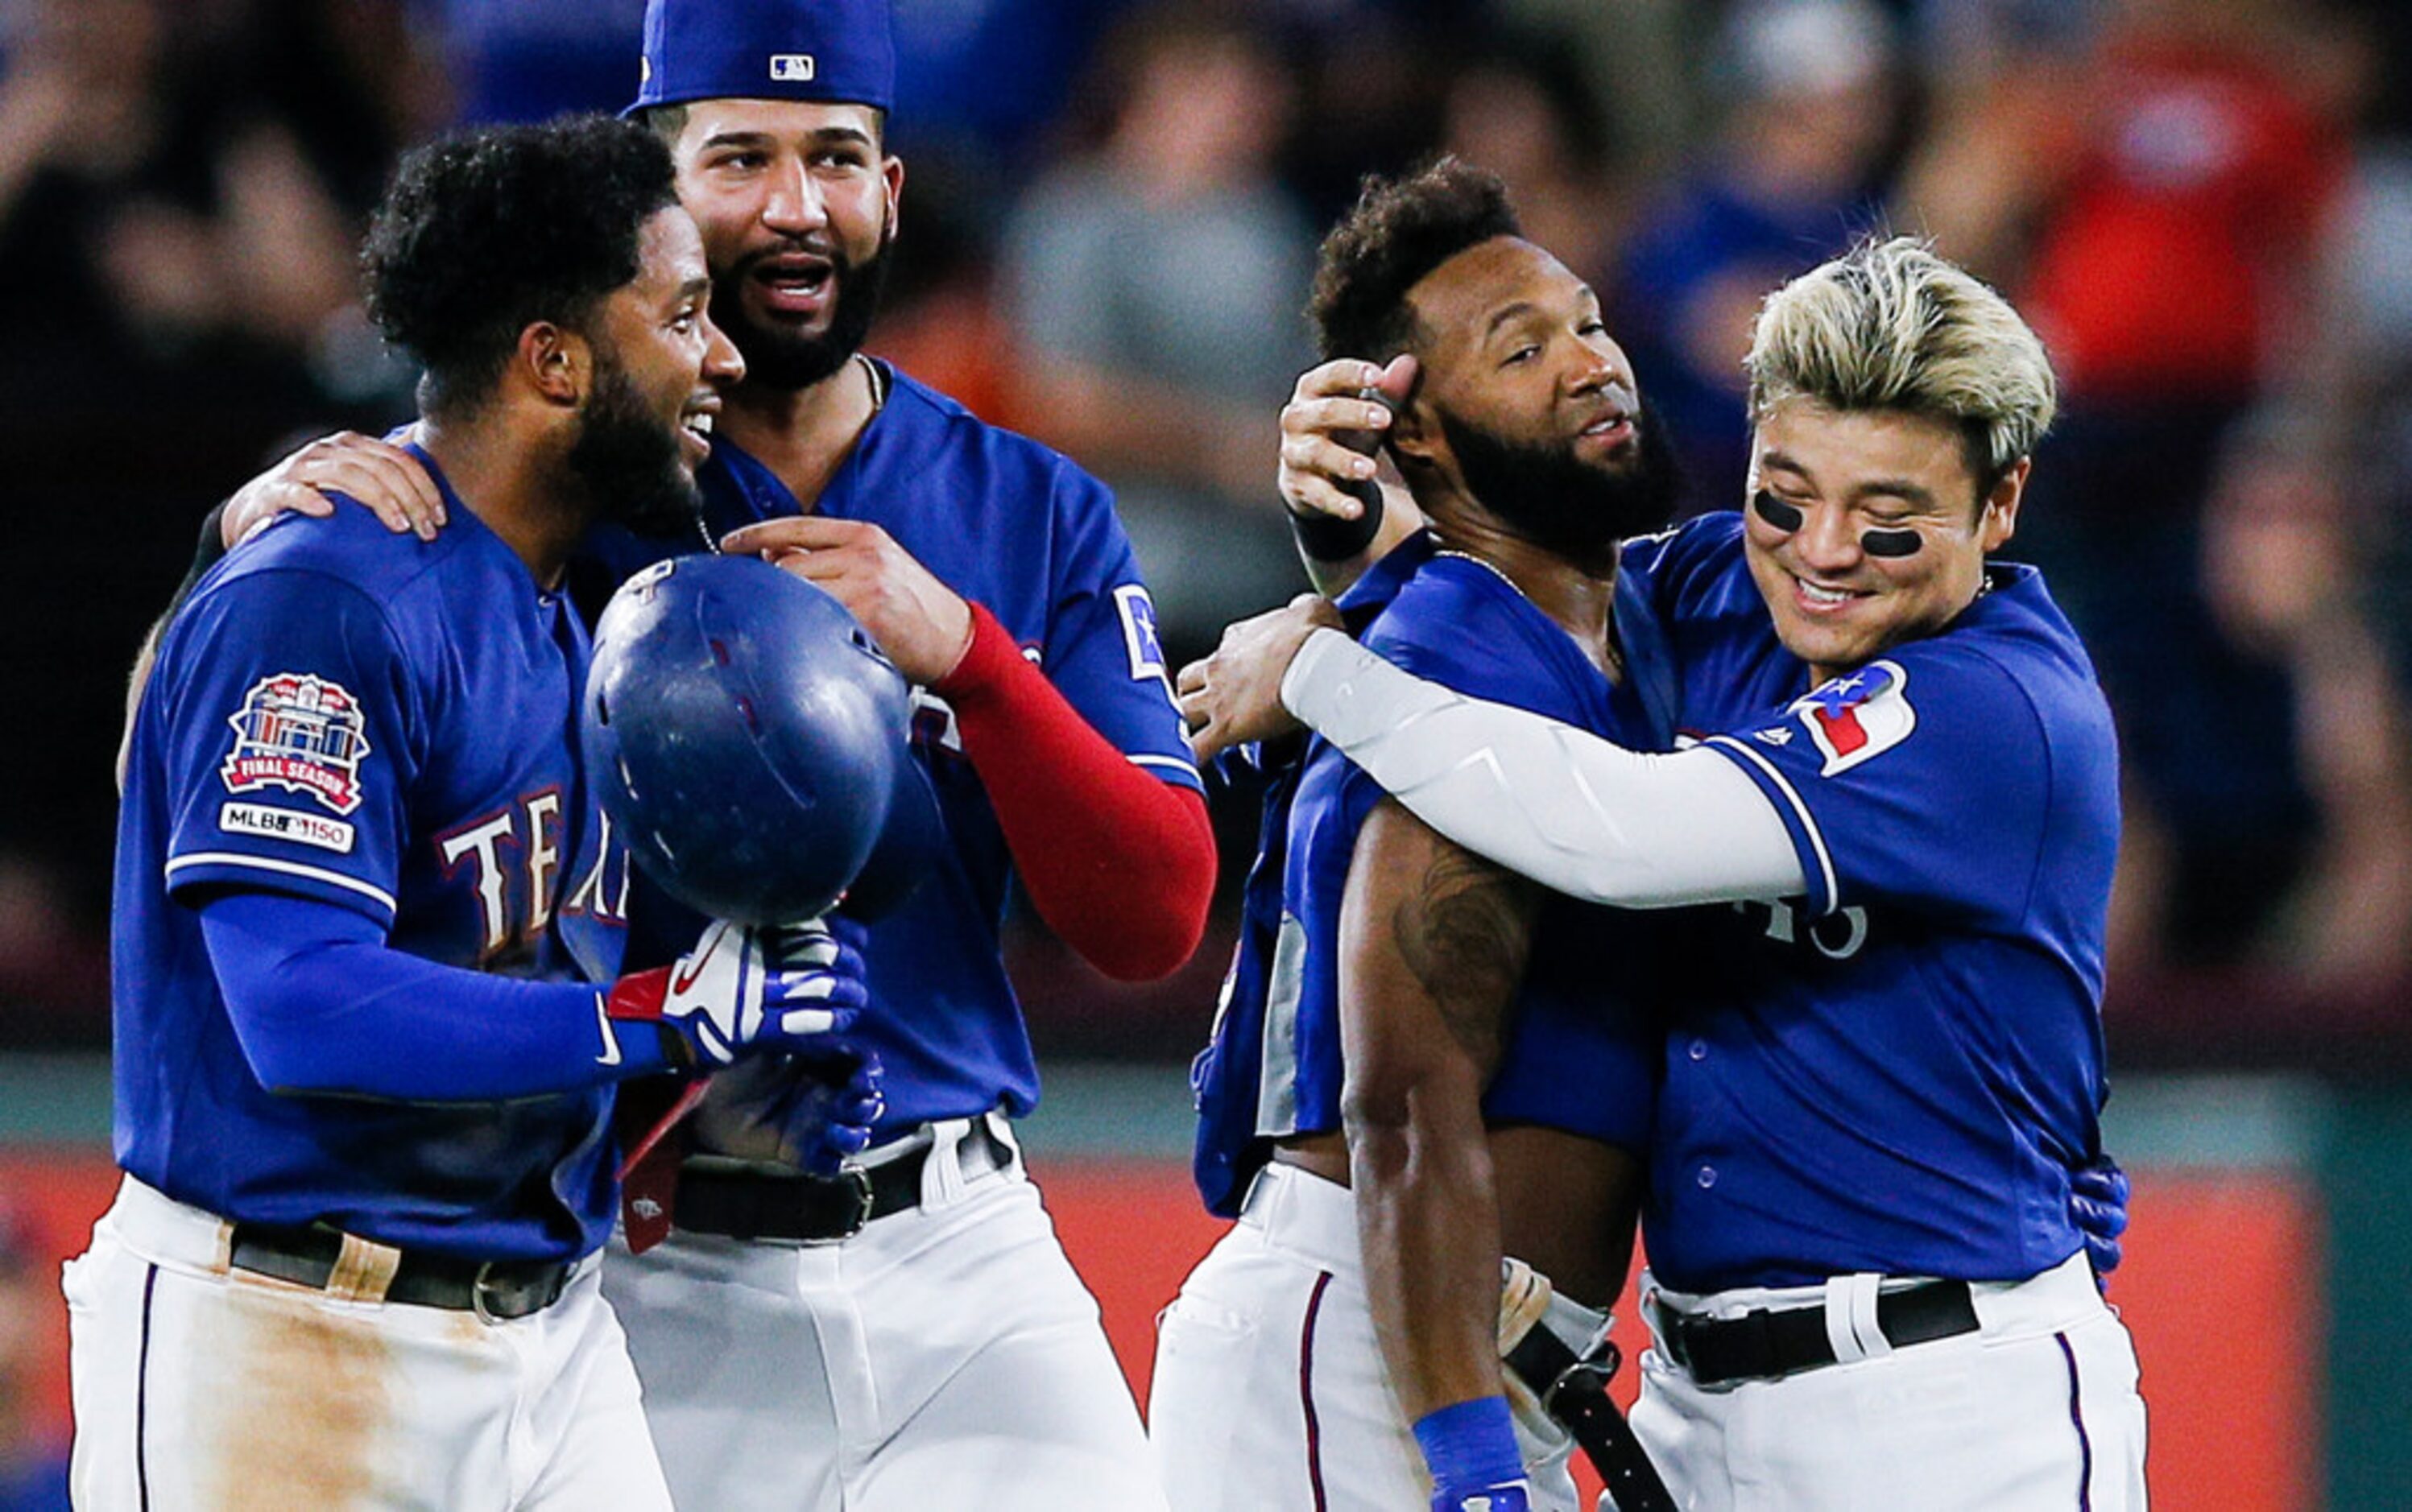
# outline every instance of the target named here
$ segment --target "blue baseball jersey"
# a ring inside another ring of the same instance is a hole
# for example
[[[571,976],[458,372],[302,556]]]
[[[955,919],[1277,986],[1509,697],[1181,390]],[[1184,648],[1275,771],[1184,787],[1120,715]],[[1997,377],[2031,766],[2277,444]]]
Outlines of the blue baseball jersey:
[[[890,369],[889,395],[817,501],[816,515],[877,523],[952,590],[987,607],[1082,718],[1130,760],[1168,783],[1202,790],[1157,644],[1153,608],[1107,487],[1053,450],[982,421],[951,399]],[[1039,1083],[1021,1010],[998,952],[1011,865],[1002,830],[941,697],[917,688],[912,746],[937,797],[949,843],[907,899],[861,932],[872,1007],[855,1033],[885,1064],[888,1131],[1004,1106],[1018,1117],[1036,1106]],[[771,469],[718,436],[701,477],[708,536],[803,511]],[[706,550],[703,534],[667,543],[611,530],[596,533],[590,550],[613,581],[669,553]],[[639,949],[650,955],[685,947],[699,922],[646,888],[640,905]],[[644,917],[659,903],[677,925],[658,931]]]
[[[2116,753],[2110,716],[2083,650],[2032,567],[1993,565],[1987,591],[1942,633],[1897,646],[1859,670],[1812,690],[1805,667],[1783,650],[1743,559],[1742,518],[1722,513],[1628,546],[1619,627],[1652,669],[1640,691],[1656,712],[1747,773],[1785,820],[1808,884],[1805,897],[1694,912],[1662,1086],[1644,1233],[1655,1272],[1677,1290],[1797,1284],[1857,1270],[1997,1280],[2033,1275],[2075,1253],[2067,1174],[2097,1153],[2106,1082],[2099,1010],[2106,913],[2118,832]]]
[[[1295,780],[1269,795],[1268,844],[1250,878],[1246,922],[1208,1050],[1192,1069],[1200,1116],[1195,1171],[1209,1208],[1230,1214],[1277,1138],[1338,1129],[1345,1072],[1338,979],[1343,900],[1361,825],[1385,795],[1368,775],[1319,738],[1309,742]],[[1648,1137],[1661,1036],[1655,955],[1646,917],[1583,904],[1552,893],[1541,903],[1523,981],[1511,1008],[1502,1061],[1484,1094],[1483,1114],[1492,1124],[1538,1124],[1640,1152]],[[1395,549],[1341,601],[1345,614],[1376,610],[1362,643],[1401,667],[1467,694],[1532,710],[1615,741],[1645,741],[1642,709],[1587,660],[1570,638],[1491,565],[1435,548],[1428,535]]]
[[[432,543],[390,534],[367,509],[345,506],[325,521],[286,516],[207,573],[164,638],[137,714],[121,812],[113,919],[115,1153],[124,1169],[173,1197],[238,1221],[297,1225],[320,1220],[383,1242],[485,1258],[569,1258],[600,1246],[614,1213],[608,1088],[498,1102],[430,1104],[270,1093],[246,1063],[201,933],[200,905],[228,890],[297,897],[357,912],[394,948],[445,965],[544,981],[610,981],[624,951],[628,865],[580,781],[574,720],[589,644],[566,595],[543,592],[518,555],[460,502],[438,474],[453,522]],[[337,1001],[312,1033],[350,1034]]]

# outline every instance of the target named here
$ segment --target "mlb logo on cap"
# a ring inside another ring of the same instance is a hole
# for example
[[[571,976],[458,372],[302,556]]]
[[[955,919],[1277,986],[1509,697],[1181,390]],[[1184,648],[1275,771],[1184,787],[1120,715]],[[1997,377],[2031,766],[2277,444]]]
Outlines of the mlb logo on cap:
[[[893,103],[895,61],[890,0],[647,0],[640,93],[627,112],[702,99],[726,98],[793,99],[859,104],[888,110]]]

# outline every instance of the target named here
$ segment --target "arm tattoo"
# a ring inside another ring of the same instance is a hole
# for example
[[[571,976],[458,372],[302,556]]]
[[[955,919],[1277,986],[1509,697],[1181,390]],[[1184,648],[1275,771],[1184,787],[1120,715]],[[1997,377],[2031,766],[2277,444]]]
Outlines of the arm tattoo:
[[[1497,1064],[1504,1037],[1506,1010],[1522,979],[1530,951],[1534,889],[1522,879],[1452,845],[1441,846],[1412,896],[1400,903],[1392,917],[1393,937],[1402,960],[1434,1001],[1453,1038],[1487,1074]]]

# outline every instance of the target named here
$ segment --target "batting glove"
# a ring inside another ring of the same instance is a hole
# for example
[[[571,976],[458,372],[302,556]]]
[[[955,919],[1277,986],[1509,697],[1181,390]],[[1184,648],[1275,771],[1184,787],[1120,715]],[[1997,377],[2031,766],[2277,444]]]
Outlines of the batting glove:
[[[2107,1279],[2124,1258],[2120,1240],[2129,1224],[2128,1203],[2131,1190],[2128,1177],[2107,1152],[2072,1173],[2069,1203],[2071,1214],[2095,1271],[2098,1286],[2107,1288]]]
[[[784,1128],[783,1152],[812,1175],[835,1177],[845,1163],[866,1149],[886,1108],[881,1062],[874,1051],[840,1035],[825,1035],[810,1050],[793,1058],[806,1074],[797,1081],[779,1116]]]
[[[672,1063],[681,1069],[717,1069],[751,1053],[768,1050],[803,1051],[849,1028],[867,1001],[861,958],[817,923],[761,931],[715,920],[688,953],[673,965],[623,977],[606,1000],[606,1013],[614,1020],[652,1020],[663,1028]]]

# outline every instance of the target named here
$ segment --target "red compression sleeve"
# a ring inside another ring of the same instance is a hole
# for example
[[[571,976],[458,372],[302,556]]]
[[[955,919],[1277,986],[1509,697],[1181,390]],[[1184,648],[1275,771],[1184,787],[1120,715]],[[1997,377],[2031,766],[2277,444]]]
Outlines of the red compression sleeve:
[[[1200,794],[1167,785],[1131,762],[1081,718],[988,609],[975,602],[973,637],[960,663],[934,688],[953,709],[963,748],[989,793],[1025,891],[1048,925],[1096,968],[1116,980],[1148,980],[1167,976],[1186,962],[1199,944],[1216,875],[1213,832]]]

